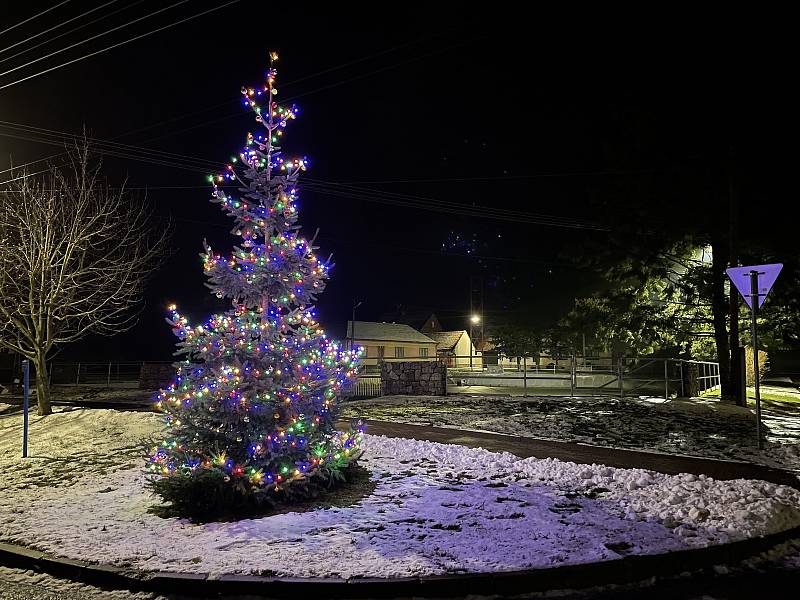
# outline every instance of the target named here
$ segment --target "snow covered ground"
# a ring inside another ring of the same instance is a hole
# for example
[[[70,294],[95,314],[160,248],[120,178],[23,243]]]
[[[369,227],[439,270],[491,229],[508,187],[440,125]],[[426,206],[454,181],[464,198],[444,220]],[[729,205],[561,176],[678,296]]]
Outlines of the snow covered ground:
[[[149,593],[137,593],[121,590],[114,591],[101,589],[93,586],[58,578],[28,570],[15,569],[0,567],[0,600],[178,600],[174,595],[169,598]]]
[[[350,401],[343,404],[343,415],[372,419],[492,432],[613,447],[645,450],[751,462],[800,472],[800,406],[783,408],[765,404],[762,411],[767,437],[765,447],[761,452],[756,447],[755,418],[751,410],[706,398],[666,401],[662,398],[566,397],[516,397],[492,395],[470,396],[441,397],[387,396],[373,399]]]
[[[162,419],[156,414],[99,410],[74,410],[31,420],[31,459],[19,459],[21,415],[0,415],[0,540],[30,546],[59,555],[151,570],[222,573],[251,572],[291,576],[400,576],[518,569],[613,559],[626,554],[653,553],[725,542],[800,525],[800,491],[759,481],[718,481],[692,475],[668,476],[646,471],[581,465],[550,459],[521,459],[509,454],[413,440],[366,436],[364,465],[377,485],[373,492],[354,504],[225,523],[197,525],[173,518],[160,518],[148,510],[158,503],[144,488],[143,464],[137,440],[158,431]]]

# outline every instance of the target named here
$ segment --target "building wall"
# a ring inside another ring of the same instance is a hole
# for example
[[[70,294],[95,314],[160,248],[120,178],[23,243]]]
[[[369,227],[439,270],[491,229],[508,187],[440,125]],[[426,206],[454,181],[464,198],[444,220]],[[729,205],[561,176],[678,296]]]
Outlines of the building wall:
[[[410,361],[429,360],[436,360],[436,343],[378,341],[362,340],[356,340],[355,344],[366,349],[366,356],[362,355],[362,364],[370,365],[374,365],[378,364],[379,354],[379,347],[383,345],[384,351],[383,358],[393,361],[402,360]],[[403,357],[396,357],[396,348],[403,348]],[[427,349],[427,356],[420,356],[420,349]]]
[[[473,368],[478,367],[482,367],[482,363],[481,358],[476,356],[476,351],[469,337],[468,333],[464,332],[454,348],[456,357],[455,362],[455,366],[462,367],[469,367],[470,363],[470,354],[472,354],[472,364]]]

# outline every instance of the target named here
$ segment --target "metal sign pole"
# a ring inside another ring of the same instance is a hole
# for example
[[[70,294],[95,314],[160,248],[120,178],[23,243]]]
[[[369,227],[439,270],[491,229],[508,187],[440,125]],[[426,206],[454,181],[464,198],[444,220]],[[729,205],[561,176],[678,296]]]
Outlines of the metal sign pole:
[[[23,373],[23,448],[22,457],[25,458],[28,456],[28,423],[29,401],[29,360],[26,359],[22,361]]]
[[[752,327],[751,331],[753,355],[757,426],[756,430],[758,449],[762,449],[761,426],[760,381],[758,354],[757,317],[761,298],[766,298],[783,267],[782,263],[734,267],[726,269],[727,274],[751,309]],[[749,291],[747,285],[749,277]]]
[[[571,397],[575,397],[575,391],[577,375],[576,374],[576,366],[577,362],[574,354],[571,355],[570,372],[570,393]]]
[[[757,318],[759,301],[758,286],[758,280],[759,272],[755,270],[750,271],[751,289],[752,344],[753,352],[754,376],[756,407],[756,423],[757,445],[758,449],[762,449],[763,446],[761,436],[761,415],[760,392],[760,379],[758,353],[757,330]]]
[[[523,355],[523,387],[524,391],[522,395],[527,396],[527,357]]]

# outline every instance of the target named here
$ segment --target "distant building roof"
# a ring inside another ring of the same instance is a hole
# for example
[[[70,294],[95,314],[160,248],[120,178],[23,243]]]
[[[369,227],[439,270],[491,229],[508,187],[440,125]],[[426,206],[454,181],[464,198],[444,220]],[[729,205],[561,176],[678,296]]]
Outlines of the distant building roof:
[[[491,341],[492,340],[487,339],[483,340],[483,344],[482,345],[481,350],[485,352],[488,351],[496,351],[496,344]]]
[[[426,334],[442,330],[442,326],[438,318],[434,312],[430,316],[422,326],[417,329]]]
[[[405,324],[395,323],[375,322],[355,321],[355,335],[352,335],[353,325],[353,321],[348,321],[347,328],[347,339],[378,341],[410,342],[427,343],[436,343],[434,340]]]
[[[421,309],[410,310],[399,306],[397,310],[384,313],[379,316],[382,322],[406,324],[419,331],[428,332],[425,330],[441,330],[441,325],[436,315],[429,310]]]
[[[460,339],[466,332],[464,329],[459,331],[449,331],[431,332],[427,333],[428,337],[429,337],[437,342],[437,350],[453,350]]]

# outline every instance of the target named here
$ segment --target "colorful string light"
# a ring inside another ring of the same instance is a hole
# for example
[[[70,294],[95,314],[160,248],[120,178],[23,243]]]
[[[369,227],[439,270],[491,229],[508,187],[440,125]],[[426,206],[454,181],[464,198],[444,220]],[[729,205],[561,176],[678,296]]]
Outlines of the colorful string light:
[[[177,354],[184,356],[173,384],[158,393],[155,406],[165,414],[167,436],[150,454],[149,469],[154,475],[190,477],[202,470],[217,470],[241,490],[278,489],[321,468],[336,469],[346,467],[358,454],[364,426],[360,421],[346,434],[335,429],[337,397],[356,377],[361,349],[346,350],[325,335],[311,305],[324,289],[332,264],[315,256],[315,247],[299,234],[297,176],[308,167],[308,158],[283,159],[278,144],[289,121],[296,119],[298,107],[285,108],[274,102],[277,53],[272,53],[263,86],[242,88],[243,104],[253,112],[264,133],[248,133],[245,146],[221,173],[209,175],[213,201],[236,222],[232,232],[243,240],[227,257],[216,253],[206,244],[202,259],[209,286],[217,297],[231,299],[232,308],[194,326],[172,305],[167,319],[179,341]],[[238,181],[238,194],[227,194],[219,184]]]

